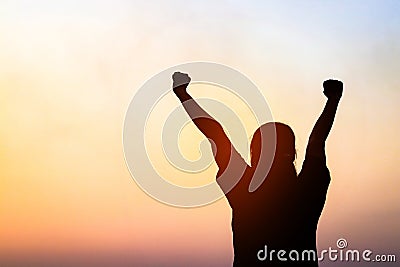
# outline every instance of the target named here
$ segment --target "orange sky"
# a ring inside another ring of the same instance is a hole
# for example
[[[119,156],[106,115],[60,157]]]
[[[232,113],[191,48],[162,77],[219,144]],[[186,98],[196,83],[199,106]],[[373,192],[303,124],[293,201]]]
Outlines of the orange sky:
[[[122,130],[125,112],[136,91],[147,79],[166,68],[184,62],[201,60],[221,63],[237,69],[252,79],[268,101],[275,119],[290,124],[296,133],[298,154],[297,167],[301,166],[307,137],[325,102],[321,90],[322,81],[333,76],[345,81],[345,91],[327,147],[328,163],[333,179],[318,230],[319,247],[333,246],[337,239],[344,236],[354,246],[398,253],[400,220],[399,213],[399,108],[400,33],[397,3],[378,4],[371,1],[360,7],[353,3],[345,6],[333,3],[300,5],[251,3],[244,5],[235,1],[213,4],[211,9],[199,4],[163,3],[132,4],[128,1],[64,4],[40,1],[35,4],[16,1],[0,3],[0,159],[0,262],[10,266],[51,266],[60,259],[73,265],[101,266],[185,266],[195,258],[200,266],[230,266],[232,255],[229,207],[224,199],[202,208],[182,209],[163,205],[143,193],[131,178],[124,161],[122,142]],[[189,126],[182,140],[186,155],[197,155],[198,146],[186,147],[193,135],[200,143],[202,137]],[[194,86],[191,94],[202,98],[207,91],[197,92]],[[248,124],[249,138],[256,125]],[[208,182],[213,177],[211,169],[209,176],[201,178]],[[225,104],[235,106],[234,100]]]

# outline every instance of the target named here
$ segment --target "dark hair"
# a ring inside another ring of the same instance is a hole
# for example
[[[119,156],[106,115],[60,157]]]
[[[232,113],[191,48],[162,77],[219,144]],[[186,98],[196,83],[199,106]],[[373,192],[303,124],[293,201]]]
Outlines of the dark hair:
[[[283,123],[277,122],[269,122],[259,127],[255,132],[252,139],[250,147],[251,155],[251,165],[253,166],[257,164],[260,159],[261,154],[263,154],[262,160],[271,160],[275,165],[275,163],[279,164],[284,162],[293,164],[296,157],[295,142],[295,136],[293,130],[287,125]],[[266,155],[266,159],[264,155]]]

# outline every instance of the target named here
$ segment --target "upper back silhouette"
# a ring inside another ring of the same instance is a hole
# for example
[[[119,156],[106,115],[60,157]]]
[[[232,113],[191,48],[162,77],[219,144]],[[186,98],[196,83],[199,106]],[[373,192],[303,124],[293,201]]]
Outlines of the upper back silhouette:
[[[326,165],[325,142],[331,129],[343,88],[342,82],[335,80],[328,80],[323,83],[324,93],[328,100],[310,135],[302,168],[298,176],[294,164],[296,155],[295,144],[295,136],[290,126],[277,122],[270,122],[261,126],[255,131],[250,145],[251,155],[251,167],[246,163],[231,143],[220,124],[198,105],[186,90],[190,81],[190,76],[176,71],[173,75],[173,90],[182,103],[186,111],[200,131],[213,143],[214,157],[218,167],[217,182],[225,194],[232,209],[232,223],[234,254],[234,266],[318,266],[316,243],[316,233],[318,221],[325,203],[326,195],[330,181],[330,174]],[[261,184],[254,186],[254,180],[260,180]]]

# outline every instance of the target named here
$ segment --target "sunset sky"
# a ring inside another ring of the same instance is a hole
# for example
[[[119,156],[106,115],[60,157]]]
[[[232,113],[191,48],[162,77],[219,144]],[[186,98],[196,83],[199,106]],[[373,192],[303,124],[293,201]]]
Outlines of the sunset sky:
[[[337,78],[345,82],[345,90],[327,146],[328,164],[332,178],[326,204],[318,227],[318,248],[336,247],[336,239],[346,238],[351,248],[369,249],[377,253],[395,254],[400,261],[400,138],[400,15],[400,2],[396,1],[110,1],[17,1],[0,1],[0,266],[166,266],[170,267],[231,266],[233,255],[230,221],[231,211],[225,199],[200,208],[183,209],[162,204],[145,194],[132,179],[124,160],[122,135],[125,113],[131,100],[143,83],[154,75],[172,66],[191,61],[208,61],[227,65],[248,76],[259,88],[271,108],[274,120],[290,124],[296,135],[297,169],[301,168],[308,136],[325,103],[321,84],[327,78]],[[182,138],[183,154],[196,156],[202,137],[190,124]],[[213,164],[206,174],[193,183],[212,181],[216,168]],[[190,88],[193,97],[207,97],[207,88],[201,91],[194,86]],[[245,123],[249,141],[257,125],[251,121]],[[169,173],[176,182],[187,183],[176,170]],[[225,98],[227,106],[241,108],[231,98]],[[154,155],[153,160],[162,165],[161,155]],[[171,93],[165,96],[168,101],[175,101]],[[322,262],[320,266],[334,266],[328,262]],[[382,263],[378,266],[396,266]]]

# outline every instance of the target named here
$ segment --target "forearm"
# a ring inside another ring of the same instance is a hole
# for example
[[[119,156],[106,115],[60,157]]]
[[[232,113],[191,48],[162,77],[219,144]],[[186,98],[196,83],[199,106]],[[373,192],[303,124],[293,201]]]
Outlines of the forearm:
[[[335,117],[337,109],[339,103],[339,99],[337,99],[331,98],[327,100],[326,104],[322,113],[318,119],[314,127],[310,136],[310,141],[323,142],[325,142],[328,136],[333,124]]]
[[[197,127],[206,137],[210,138],[214,135],[218,135],[223,130],[219,123],[199,105],[185,90],[175,94],[181,102],[185,110],[188,114]]]

